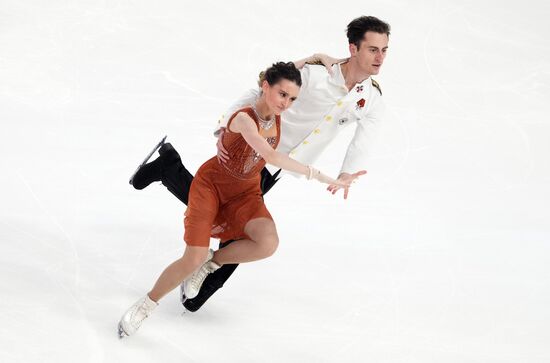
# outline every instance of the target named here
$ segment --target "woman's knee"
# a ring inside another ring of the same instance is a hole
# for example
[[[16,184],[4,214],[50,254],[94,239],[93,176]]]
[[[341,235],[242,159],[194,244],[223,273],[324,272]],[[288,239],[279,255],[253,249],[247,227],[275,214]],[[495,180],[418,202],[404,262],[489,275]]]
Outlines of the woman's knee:
[[[256,242],[262,258],[268,257],[274,254],[277,249],[279,242],[277,231],[274,223],[271,219],[265,218],[261,218],[250,221],[245,230],[245,231],[251,239]]]
[[[278,237],[275,233],[274,235],[267,236],[260,241],[259,242],[264,258],[272,256],[276,251],[278,247],[279,243],[279,241]]]
[[[186,261],[188,263],[195,268],[200,267],[206,260],[208,256],[208,252],[209,248],[205,247],[187,246],[183,257]]]

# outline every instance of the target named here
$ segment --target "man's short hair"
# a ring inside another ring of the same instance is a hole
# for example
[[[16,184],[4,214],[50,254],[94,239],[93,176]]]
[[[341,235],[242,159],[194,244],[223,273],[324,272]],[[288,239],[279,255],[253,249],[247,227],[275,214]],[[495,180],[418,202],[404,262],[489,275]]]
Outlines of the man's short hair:
[[[390,35],[390,25],[387,23],[373,16],[362,16],[355,19],[348,24],[347,29],[347,35],[349,44],[355,44],[358,49],[359,49],[361,41],[363,40],[365,33],[369,31],[378,33],[383,34]]]

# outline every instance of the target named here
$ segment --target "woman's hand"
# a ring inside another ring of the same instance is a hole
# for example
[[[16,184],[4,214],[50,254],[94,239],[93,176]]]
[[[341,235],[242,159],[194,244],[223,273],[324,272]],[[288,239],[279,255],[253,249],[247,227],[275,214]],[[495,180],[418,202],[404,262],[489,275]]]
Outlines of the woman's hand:
[[[332,178],[324,174],[318,170],[310,166],[308,166],[309,171],[309,175],[307,175],[307,179],[309,180],[313,179],[317,180],[322,183],[329,184],[329,188],[333,186],[340,188],[349,188],[351,184],[351,181],[343,180],[338,179],[338,180]]]
[[[305,64],[320,64],[324,65],[330,75],[333,75],[332,66],[334,64],[342,62],[349,58],[342,58],[340,59],[332,57],[322,53],[316,53],[316,54],[301,60],[293,62],[297,69],[302,69]]]
[[[360,176],[364,175],[368,172],[366,170],[362,170],[353,174],[345,173],[341,173],[338,179],[338,181],[345,183],[349,184],[348,185],[347,187],[342,187],[336,184],[332,184],[326,189],[334,195],[338,190],[344,188],[344,199],[347,199],[349,191],[349,186],[356,181],[356,179]]]
[[[347,58],[342,59],[338,59],[322,53],[317,53],[310,57],[312,61],[306,61],[306,63],[311,64],[322,64],[327,70],[327,72],[331,75],[333,75],[332,67],[334,64],[342,62],[346,60]]]

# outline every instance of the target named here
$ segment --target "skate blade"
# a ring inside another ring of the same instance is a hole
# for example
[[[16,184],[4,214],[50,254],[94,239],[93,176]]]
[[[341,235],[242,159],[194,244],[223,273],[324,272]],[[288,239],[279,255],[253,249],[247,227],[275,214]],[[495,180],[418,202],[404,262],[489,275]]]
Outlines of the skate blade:
[[[183,305],[188,298],[187,297],[184,290],[184,285],[183,281],[180,285],[180,290],[179,288],[180,294],[180,301],[182,304]]]
[[[183,307],[183,312],[182,310],[181,316],[183,316],[188,313],[191,312],[185,307],[185,303],[188,299],[185,294],[182,288],[180,292],[181,293],[180,298],[181,303]]]
[[[143,161],[137,168],[131,176],[129,180],[129,184],[132,185],[133,183],[133,179],[139,170],[144,164],[148,162],[148,161],[155,152],[163,146],[167,137],[167,135],[165,135],[161,140],[154,148],[146,157]]]
[[[127,337],[129,336],[123,329],[120,323],[118,325],[118,335],[119,339],[124,339],[122,338]]]
[[[193,312],[186,308],[185,304],[188,299],[184,294],[181,298],[181,302],[183,309],[181,316],[183,316],[189,313],[191,313]]]

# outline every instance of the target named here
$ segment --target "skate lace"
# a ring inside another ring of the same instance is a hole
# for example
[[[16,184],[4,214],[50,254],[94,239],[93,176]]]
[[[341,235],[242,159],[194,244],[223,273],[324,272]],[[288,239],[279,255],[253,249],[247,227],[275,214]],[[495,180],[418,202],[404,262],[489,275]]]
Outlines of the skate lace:
[[[149,310],[144,303],[136,309],[134,316],[137,319],[132,319],[133,324],[135,327],[139,327],[143,321],[144,320],[150,315]]]
[[[209,273],[211,273],[211,269],[210,264],[208,261],[207,263],[205,263],[193,277],[191,283],[192,287],[195,289],[199,289]]]

